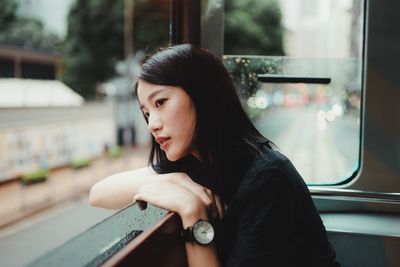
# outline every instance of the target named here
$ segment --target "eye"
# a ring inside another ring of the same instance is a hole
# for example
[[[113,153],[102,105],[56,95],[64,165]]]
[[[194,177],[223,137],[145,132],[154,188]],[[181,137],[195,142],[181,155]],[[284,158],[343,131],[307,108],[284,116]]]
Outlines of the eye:
[[[162,106],[167,100],[168,99],[162,98],[164,99],[160,99],[155,102],[155,106],[158,107]]]

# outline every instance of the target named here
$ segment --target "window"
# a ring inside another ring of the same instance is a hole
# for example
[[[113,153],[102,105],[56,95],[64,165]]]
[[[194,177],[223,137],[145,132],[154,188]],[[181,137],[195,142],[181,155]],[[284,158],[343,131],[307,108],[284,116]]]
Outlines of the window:
[[[362,52],[364,9],[362,0],[325,1],[257,0],[249,1],[234,0],[225,2],[224,14],[218,14],[221,10],[219,1],[203,1],[202,24],[204,28],[217,18],[223,23],[223,46],[218,49],[210,40],[211,31],[203,30],[202,44],[222,53],[223,62],[232,76],[244,108],[259,130],[276,144],[279,150],[291,160],[308,184],[333,184],[342,182],[356,173],[360,165],[359,153],[360,149],[360,114],[362,79]]]

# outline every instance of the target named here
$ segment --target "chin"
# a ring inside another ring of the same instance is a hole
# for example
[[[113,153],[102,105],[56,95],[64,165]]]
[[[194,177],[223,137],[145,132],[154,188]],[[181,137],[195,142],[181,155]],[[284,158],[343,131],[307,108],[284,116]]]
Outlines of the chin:
[[[166,153],[166,156],[169,161],[176,161],[182,158],[183,157],[179,157],[176,155],[172,155],[168,153]]]
[[[165,153],[168,160],[171,161],[177,161],[181,159],[185,156],[185,154],[169,153],[165,152],[167,153]]]

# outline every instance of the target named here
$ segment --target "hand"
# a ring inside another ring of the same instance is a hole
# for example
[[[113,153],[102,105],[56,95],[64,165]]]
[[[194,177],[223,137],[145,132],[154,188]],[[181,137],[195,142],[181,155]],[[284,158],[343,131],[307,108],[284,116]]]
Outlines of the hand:
[[[194,194],[196,194],[203,202],[207,209],[208,214],[211,219],[220,219],[223,217],[225,209],[223,204],[219,196],[214,194],[211,190],[196,183],[185,173],[170,173],[166,179],[170,182],[182,186]]]
[[[156,206],[167,210],[176,212],[181,215],[186,215],[200,209],[204,206],[203,202],[194,194],[182,186],[171,183],[164,181],[141,185],[137,192],[137,193],[134,197],[134,201],[145,201],[150,203]]]

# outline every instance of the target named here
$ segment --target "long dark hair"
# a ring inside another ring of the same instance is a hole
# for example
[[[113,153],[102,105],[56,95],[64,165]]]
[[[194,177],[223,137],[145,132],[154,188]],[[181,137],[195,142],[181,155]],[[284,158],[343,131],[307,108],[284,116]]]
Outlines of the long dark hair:
[[[219,59],[206,49],[195,45],[183,44],[166,48],[151,56],[142,66],[139,79],[149,83],[158,85],[181,86],[191,98],[194,104],[196,112],[196,121],[195,134],[193,141],[199,153],[202,163],[218,178],[218,182],[225,193],[225,199],[230,199],[241,179],[238,170],[248,160],[261,153],[258,147],[262,144],[271,149],[272,143],[260,134],[243,110],[229,74]],[[170,162],[153,137],[149,163],[157,172],[167,172],[174,171],[180,162]]]

